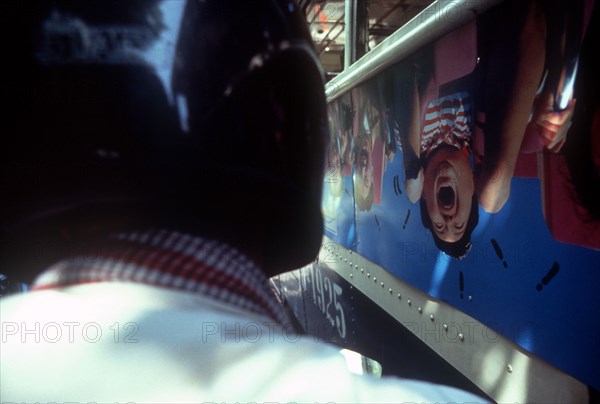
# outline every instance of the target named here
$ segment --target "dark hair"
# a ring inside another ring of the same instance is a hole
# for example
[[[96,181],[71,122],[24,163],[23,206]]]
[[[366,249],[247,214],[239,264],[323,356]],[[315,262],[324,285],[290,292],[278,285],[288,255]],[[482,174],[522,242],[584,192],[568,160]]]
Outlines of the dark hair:
[[[233,0],[172,2],[174,9],[160,7],[171,3],[155,0],[31,0],[24,3],[10,0],[0,6],[19,27],[15,34],[3,25],[0,40],[6,42],[12,70],[3,96],[10,100],[8,118],[1,121],[4,154],[0,162],[0,186],[4,192],[0,212],[0,269],[8,275],[27,281],[56,260],[37,258],[32,266],[25,260],[33,239],[62,241],[61,231],[65,228],[78,239],[100,238],[112,232],[149,227],[161,227],[224,240],[244,250],[259,226],[264,247],[262,267],[266,273],[298,268],[312,261],[319,250],[323,232],[321,198],[326,141],[328,134],[322,72],[304,16],[286,0],[237,1]],[[169,52],[143,52],[168,42]],[[161,14],[177,11],[179,17],[162,21]],[[60,245],[49,249],[48,256],[63,251]],[[169,69],[170,78],[160,73]]]
[[[431,231],[436,246],[444,253],[454,258],[459,260],[465,257],[470,250],[472,246],[470,238],[472,232],[477,225],[479,217],[477,196],[474,193],[472,200],[471,210],[463,236],[458,241],[452,242],[448,242],[440,239],[432,228],[432,223],[428,213],[426,202],[424,198],[420,198],[420,203],[421,219],[424,227]]]

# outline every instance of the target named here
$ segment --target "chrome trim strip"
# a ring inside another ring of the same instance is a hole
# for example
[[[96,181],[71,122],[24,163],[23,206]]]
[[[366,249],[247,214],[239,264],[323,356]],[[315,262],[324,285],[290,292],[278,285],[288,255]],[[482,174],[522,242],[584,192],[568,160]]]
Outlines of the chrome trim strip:
[[[501,402],[589,402],[587,386],[527,351],[470,316],[410,285],[353,251],[324,236],[318,262],[336,272],[379,306],[496,401]]]

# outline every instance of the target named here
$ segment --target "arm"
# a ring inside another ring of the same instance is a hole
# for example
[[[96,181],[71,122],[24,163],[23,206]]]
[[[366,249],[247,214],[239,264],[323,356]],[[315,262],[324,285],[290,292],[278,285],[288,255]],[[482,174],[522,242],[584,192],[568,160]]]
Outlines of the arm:
[[[408,117],[409,119],[407,131],[401,130],[400,134],[401,142],[403,145],[403,155],[405,175],[405,189],[410,202],[415,203],[420,199],[423,187],[423,169],[420,162],[420,141],[421,137],[420,128],[420,100],[417,87],[417,81],[415,76],[412,85],[412,96],[409,108]]]
[[[486,83],[486,119],[485,158],[483,166],[477,177],[477,191],[480,204],[488,212],[497,212],[505,205],[510,193],[510,185],[519,152],[529,118],[538,84],[542,75],[545,59],[545,19],[537,2],[532,1],[522,26],[514,28],[505,20],[497,22],[503,24],[503,30],[497,27],[492,46]]]

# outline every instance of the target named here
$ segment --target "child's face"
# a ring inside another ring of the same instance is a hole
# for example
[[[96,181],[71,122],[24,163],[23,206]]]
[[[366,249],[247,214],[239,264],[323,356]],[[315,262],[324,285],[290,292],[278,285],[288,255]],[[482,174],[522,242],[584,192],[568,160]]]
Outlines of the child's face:
[[[470,214],[474,189],[474,180],[468,157],[457,149],[445,148],[434,154],[429,160],[424,172],[423,196],[426,201],[427,210],[432,223],[432,229],[441,240],[448,242],[454,242],[459,240],[464,234]]]

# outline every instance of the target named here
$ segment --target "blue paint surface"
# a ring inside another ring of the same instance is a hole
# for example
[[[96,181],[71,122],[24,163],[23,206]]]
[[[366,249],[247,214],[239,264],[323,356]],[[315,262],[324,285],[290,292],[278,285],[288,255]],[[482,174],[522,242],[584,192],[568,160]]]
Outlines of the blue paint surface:
[[[483,324],[473,332],[486,332],[493,340],[494,330],[531,352],[584,382],[596,387],[600,386],[600,322],[590,320],[600,318],[600,301],[597,290],[600,280],[600,252],[554,241],[543,218],[540,182],[536,179],[513,178],[509,201],[498,214],[489,214],[480,209],[479,223],[472,235],[473,248],[463,260],[459,261],[446,256],[435,246],[431,234],[421,224],[419,205],[410,203],[404,194],[396,195],[393,185],[394,174],[403,177],[401,155],[397,155],[386,171],[383,181],[383,197],[380,205],[374,205],[370,211],[356,213],[358,252],[408,283],[472,316]],[[560,269],[553,279],[539,291],[535,288],[556,262]],[[503,259],[499,258],[492,243],[492,239],[496,240],[503,254]],[[461,296],[459,277],[461,270],[464,275],[464,289]],[[409,208],[412,213],[404,229],[404,221]],[[373,218],[377,215],[379,226]]]

